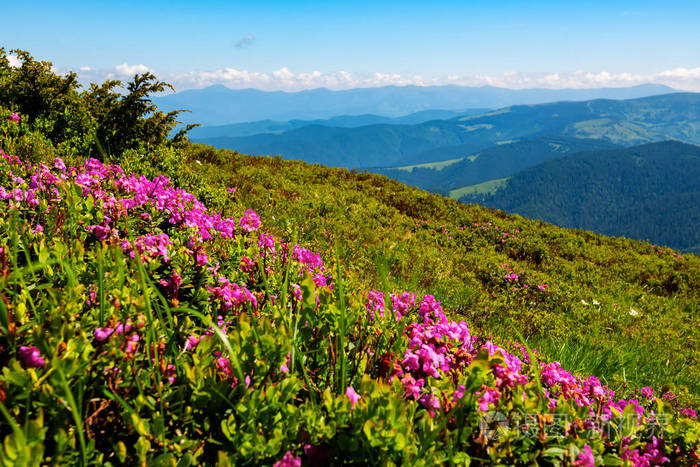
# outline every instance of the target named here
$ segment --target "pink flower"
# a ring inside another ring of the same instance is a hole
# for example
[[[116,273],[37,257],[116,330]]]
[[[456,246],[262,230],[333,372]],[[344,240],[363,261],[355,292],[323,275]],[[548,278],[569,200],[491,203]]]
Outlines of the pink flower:
[[[422,405],[426,407],[431,417],[434,417],[437,410],[441,408],[440,400],[436,396],[432,394],[425,394],[418,400]]]
[[[217,365],[226,375],[229,379],[233,374],[233,369],[229,359],[220,356],[219,358],[218,356],[216,363]]]
[[[21,119],[21,118],[17,112],[13,112],[10,117],[10,121],[11,121],[14,123],[20,123]]]
[[[62,172],[66,170],[66,167],[64,161],[60,158],[55,158],[54,161],[54,168]]]
[[[384,298],[384,293],[379,291],[374,290],[370,290],[368,294],[368,300],[365,306],[365,308],[369,311],[371,319],[374,320],[375,318],[375,311],[378,311],[380,316],[383,318],[384,316],[385,303]]]
[[[248,233],[252,232],[256,230],[260,227],[261,223],[260,219],[256,212],[252,210],[246,210],[243,215],[240,219],[239,224],[244,231]]]
[[[177,378],[176,371],[176,367],[172,364],[168,364],[166,368],[165,373],[166,378],[171,385],[174,384]]]
[[[42,357],[38,348],[33,346],[30,347],[26,346],[21,346],[18,351],[18,355],[26,367],[31,368],[37,368],[45,366],[46,362],[44,358]]]
[[[185,346],[185,350],[195,349],[201,340],[201,337],[199,337],[195,335],[191,335],[186,339]]]
[[[453,401],[456,402],[460,400],[464,395],[466,391],[466,387],[464,385],[460,385],[455,391],[453,394]]]
[[[128,337],[126,346],[125,351],[128,354],[132,354],[136,352],[138,345],[139,338],[138,334],[135,333]]]
[[[348,386],[347,391],[346,389],[346,394],[349,399],[351,403],[351,409],[354,410],[354,407],[357,402],[361,399],[361,396],[356,392],[352,386]]]
[[[200,266],[204,266],[204,265],[208,264],[209,260],[206,251],[202,250],[199,250],[196,255],[196,264]]]
[[[289,366],[291,363],[290,358],[290,354],[288,353],[286,357],[286,359],[285,363],[282,364],[280,369],[284,374],[288,374],[290,370],[289,371]]]
[[[586,445],[577,458],[573,465],[583,467],[595,467],[595,459],[591,447],[588,445]]]
[[[293,290],[292,291],[295,300],[300,301],[303,299],[303,294],[300,285],[296,284],[291,284]]]
[[[312,279],[316,286],[319,287],[327,286],[327,277],[320,273],[317,273]]]
[[[479,406],[479,410],[486,413],[489,409],[489,403],[493,403],[495,405],[498,401],[500,397],[500,392],[492,388],[486,388],[486,389],[478,400]]]
[[[109,339],[112,334],[114,331],[114,329],[107,327],[101,327],[103,328],[98,328],[94,330],[94,334],[95,338],[98,342],[102,342]]]
[[[654,399],[653,390],[651,387],[647,386],[642,388],[639,391],[640,395],[647,399],[652,400]]]
[[[301,458],[293,455],[291,451],[287,451],[282,459],[273,464],[273,467],[301,467],[302,463]]]

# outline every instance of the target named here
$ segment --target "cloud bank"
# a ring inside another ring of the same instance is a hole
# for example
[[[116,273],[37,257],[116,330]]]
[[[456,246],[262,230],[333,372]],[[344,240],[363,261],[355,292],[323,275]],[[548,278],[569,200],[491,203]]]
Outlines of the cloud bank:
[[[513,89],[536,88],[547,88],[551,89],[572,88],[578,89],[608,87],[625,87],[650,83],[666,85],[679,90],[700,92],[700,68],[677,68],[648,74],[597,72],[584,71],[540,73],[505,72],[499,75],[451,75],[434,78],[426,78],[420,75],[405,75],[393,73],[378,73],[364,74],[341,71],[326,73],[318,71],[296,73],[285,67],[269,72],[249,71],[228,67],[212,71],[193,71],[185,73],[162,74],[143,64],[131,65],[124,63],[107,70],[96,70],[84,65],[76,71],[82,83],[101,82],[107,79],[127,80],[136,73],[153,72],[159,79],[173,84],[176,90],[195,89],[220,84],[235,89],[253,88],[268,91],[297,91],[323,87],[335,90],[393,85],[400,86],[412,85],[423,86],[442,85],[483,86],[487,85]]]

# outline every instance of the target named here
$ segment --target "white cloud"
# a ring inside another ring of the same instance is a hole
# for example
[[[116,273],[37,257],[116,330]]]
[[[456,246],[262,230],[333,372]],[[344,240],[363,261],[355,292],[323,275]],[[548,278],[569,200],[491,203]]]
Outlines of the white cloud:
[[[135,74],[150,71],[156,74],[160,80],[173,84],[176,90],[205,87],[216,84],[221,84],[234,89],[254,88],[264,90],[296,91],[323,87],[335,90],[392,85],[400,86],[411,85],[424,86],[449,84],[467,86],[494,86],[514,89],[535,88],[547,88],[551,89],[574,88],[624,87],[650,83],[664,84],[679,90],[700,92],[700,68],[679,68],[646,74],[624,72],[616,73],[605,71],[589,71],[526,73],[509,71],[496,75],[462,75],[452,74],[437,78],[418,75],[404,75],[396,73],[354,73],[346,71],[323,72],[316,70],[298,73],[285,67],[269,72],[250,71],[227,67],[212,71],[195,71],[173,74],[159,74],[143,64],[131,65],[124,63],[111,69],[98,70],[83,66],[78,72],[80,81],[84,83],[95,82],[99,83],[107,79],[129,79]]]
[[[10,67],[16,68],[21,66],[22,62],[17,56],[11,54],[7,54],[6,56]]]
[[[115,66],[116,73],[119,75],[128,76],[132,76],[136,74],[142,74],[148,72],[154,72],[150,68],[145,65],[141,64],[133,65],[129,65],[126,63]]]

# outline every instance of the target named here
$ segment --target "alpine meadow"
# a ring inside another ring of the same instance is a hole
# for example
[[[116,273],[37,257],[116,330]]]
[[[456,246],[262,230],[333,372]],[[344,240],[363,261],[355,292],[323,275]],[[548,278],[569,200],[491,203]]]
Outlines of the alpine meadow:
[[[124,72],[71,71],[24,50],[0,46],[0,385],[0,463],[4,466],[117,466],[272,465],[277,467],[343,465],[421,466],[444,465],[650,466],[700,464],[700,133],[700,93],[673,87],[667,72],[619,85],[596,78],[589,87],[576,84],[582,73],[552,88],[527,79],[524,86],[400,80],[389,73],[362,81],[351,73],[227,72],[201,72],[201,83],[179,91],[195,72],[166,74],[123,64]],[[247,34],[227,46],[241,57],[272,39]],[[206,82],[221,75],[244,81],[245,87]],[[339,79],[355,80],[353,86],[334,85]],[[183,20],[170,11],[173,29]]]

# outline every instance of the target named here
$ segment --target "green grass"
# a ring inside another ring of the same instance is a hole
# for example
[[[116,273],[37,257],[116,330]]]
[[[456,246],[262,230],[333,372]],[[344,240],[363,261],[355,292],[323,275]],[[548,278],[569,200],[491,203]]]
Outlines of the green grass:
[[[451,198],[457,200],[466,195],[479,194],[493,194],[501,188],[505,186],[510,177],[505,178],[496,179],[477,184],[450,190],[449,195]]]
[[[424,168],[433,169],[439,171],[464,159],[463,156],[459,158],[451,159],[442,161],[411,165],[398,167],[394,167],[393,169],[404,171],[411,172],[416,168]]]

